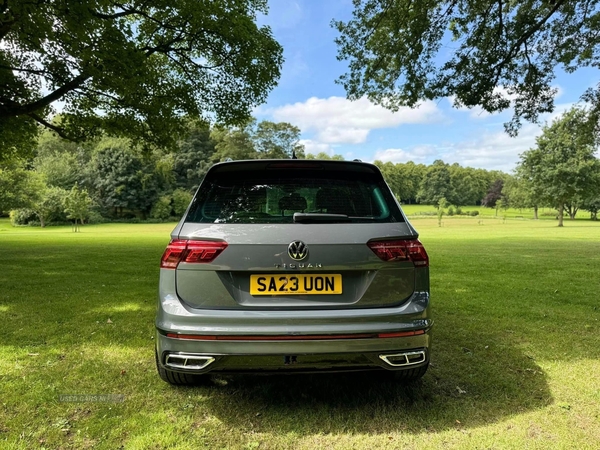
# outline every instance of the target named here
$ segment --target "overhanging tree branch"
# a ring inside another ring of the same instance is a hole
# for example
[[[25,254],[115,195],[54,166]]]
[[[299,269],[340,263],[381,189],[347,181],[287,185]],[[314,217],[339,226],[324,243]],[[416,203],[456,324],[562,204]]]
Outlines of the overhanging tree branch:
[[[7,105],[0,105],[0,117],[6,117],[22,115],[28,115],[49,106],[53,102],[58,100],[66,94],[80,86],[92,76],[82,73],[62,86],[46,96],[35,102],[24,105],[19,104],[16,102],[11,102]]]
[[[541,28],[560,7],[564,4],[565,0],[556,0],[551,10],[538,22],[534,25],[525,33],[511,46],[506,55],[501,61],[494,66],[492,72],[496,73],[494,84],[497,84],[500,78],[504,66],[515,57],[523,44],[537,32],[541,29]]]
[[[28,113],[27,115],[45,127],[52,130],[58,134],[58,135],[64,139],[68,140],[73,141],[72,137],[71,137],[66,134],[65,134],[63,129],[45,120],[41,117],[38,115],[34,113]]]

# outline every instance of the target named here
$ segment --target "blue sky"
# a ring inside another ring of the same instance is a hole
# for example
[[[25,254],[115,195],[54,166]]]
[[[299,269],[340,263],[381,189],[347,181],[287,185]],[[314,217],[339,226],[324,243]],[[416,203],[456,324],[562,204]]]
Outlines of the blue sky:
[[[302,142],[308,152],[317,153],[321,151],[343,155],[346,159],[379,160],[397,162],[411,161],[428,164],[437,159],[472,167],[511,172],[519,158],[519,154],[535,145],[535,138],[541,131],[540,125],[526,123],[516,138],[508,137],[502,125],[512,117],[511,111],[490,115],[477,109],[454,109],[449,99],[423,103],[418,109],[406,109],[394,114],[363,99],[353,102],[346,100],[343,88],[334,81],[346,71],[346,63],[336,60],[337,50],[334,40],[338,33],[329,25],[332,19],[345,20],[351,17],[352,0],[270,0],[269,15],[259,19],[271,27],[275,37],[283,47],[285,60],[279,84],[270,94],[266,103],[255,110],[255,116],[260,119],[289,122],[302,129]],[[569,75],[558,70],[555,85],[560,92],[555,100],[556,112],[546,116],[542,120],[551,120],[576,102],[585,89],[596,85],[599,79],[597,70],[585,69]]]

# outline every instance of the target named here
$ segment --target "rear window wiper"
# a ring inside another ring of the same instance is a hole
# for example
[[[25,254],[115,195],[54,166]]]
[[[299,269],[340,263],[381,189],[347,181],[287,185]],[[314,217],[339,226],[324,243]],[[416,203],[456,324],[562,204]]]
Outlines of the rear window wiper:
[[[314,223],[337,222],[347,222],[351,220],[349,216],[344,214],[317,213],[293,213],[293,223]]]

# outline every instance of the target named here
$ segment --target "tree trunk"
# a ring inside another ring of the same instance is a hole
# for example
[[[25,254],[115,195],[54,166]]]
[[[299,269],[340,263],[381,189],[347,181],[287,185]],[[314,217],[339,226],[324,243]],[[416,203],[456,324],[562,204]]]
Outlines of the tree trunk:
[[[558,227],[563,227],[564,206],[564,205],[562,203],[558,209]]]
[[[538,220],[538,207],[536,204],[534,207],[534,220]]]
[[[44,228],[45,226],[44,217],[40,215],[39,217],[40,219],[40,224],[41,228]]]
[[[579,208],[573,205],[568,205],[566,209],[568,213],[571,220],[574,220],[577,212]]]

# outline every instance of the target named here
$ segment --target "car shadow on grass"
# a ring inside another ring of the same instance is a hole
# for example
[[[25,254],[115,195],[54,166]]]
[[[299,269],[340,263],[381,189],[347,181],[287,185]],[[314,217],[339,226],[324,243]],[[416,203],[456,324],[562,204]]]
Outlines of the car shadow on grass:
[[[404,431],[416,433],[474,427],[498,421],[512,415],[544,407],[552,401],[545,374],[535,361],[514,348],[485,348],[467,349],[451,341],[435,348],[431,367],[423,379],[413,384],[404,384],[394,380],[385,372],[359,372],[355,373],[258,376],[245,375],[221,376],[213,375],[211,385],[200,389],[209,411],[230,426],[243,431],[308,434],[321,433],[385,433],[395,431]],[[480,336],[484,342],[494,342],[494,334]]]

